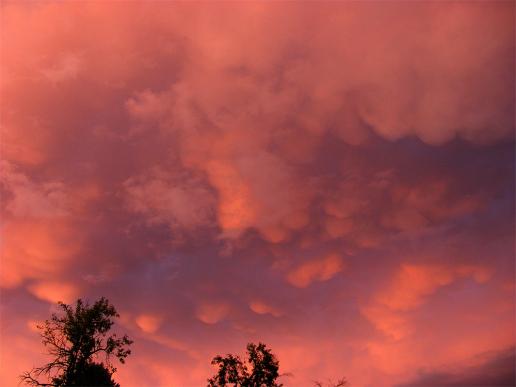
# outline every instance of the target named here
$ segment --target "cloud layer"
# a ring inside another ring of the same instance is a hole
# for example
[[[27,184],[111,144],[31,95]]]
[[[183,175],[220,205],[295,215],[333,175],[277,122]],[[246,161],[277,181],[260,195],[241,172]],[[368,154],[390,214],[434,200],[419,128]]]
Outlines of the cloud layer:
[[[286,385],[306,386],[313,380],[346,377],[356,386],[389,386],[440,375],[447,380],[466,380],[474,360],[480,371],[493,360],[479,354],[502,351],[514,345],[514,22],[511,2],[393,3],[244,3],[240,4],[134,3],[44,3],[2,4],[1,137],[1,285],[2,295],[0,384],[12,385],[20,373],[43,359],[33,323],[49,316],[54,301],[107,296],[121,313],[120,328],[135,339],[134,354],[117,375],[123,386],[201,386],[212,371],[209,360],[216,354],[242,351],[248,341],[265,341],[277,353],[283,371],[294,375],[282,380]],[[445,369],[448,364],[457,364],[458,370]]]

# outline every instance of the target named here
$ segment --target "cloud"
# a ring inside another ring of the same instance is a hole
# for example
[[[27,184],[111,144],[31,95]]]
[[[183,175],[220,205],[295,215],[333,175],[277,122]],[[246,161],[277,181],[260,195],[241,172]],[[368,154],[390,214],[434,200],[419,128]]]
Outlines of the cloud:
[[[287,275],[287,281],[292,285],[300,288],[304,288],[317,281],[322,282],[326,281],[334,277],[335,275],[343,270],[345,266],[341,257],[336,254],[330,254],[321,259],[314,259],[304,263],[292,270]]]
[[[32,217],[47,218],[63,217],[69,213],[70,201],[70,194],[62,182],[46,182],[38,184],[33,181],[27,176],[16,170],[15,166],[6,161],[2,161],[0,169],[2,178],[1,182],[3,189],[8,193],[7,200],[4,201],[4,211],[13,216],[20,218],[28,218]]]
[[[186,174],[176,176],[158,169],[141,175],[130,178],[124,184],[126,195],[127,205],[130,210],[143,215],[149,223],[165,223],[175,230],[192,230],[196,228],[209,226],[212,222],[214,201],[212,192],[197,178]]]
[[[73,257],[80,250],[81,236],[71,230],[69,222],[64,220],[48,222],[39,220],[30,220],[26,221],[10,222],[3,226],[4,236],[1,247],[1,251],[3,270],[0,278],[3,286],[10,287],[19,286],[27,278],[41,279],[52,278],[64,274],[73,262]]]
[[[135,321],[139,328],[146,333],[155,333],[159,328],[162,323],[162,319],[158,316],[151,315],[147,314],[142,314],[137,317]]]
[[[398,387],[407,386],[507,386],[513,386],[516,382],[516,375],[514,367],[515,361],[515,351],[513,347],[502,351],[483,353],[473,360],[478,364],[466,366],[458,369],[451,370],[450,367],[432,371],[422,371],[418,377],[410,382],[397,385]]]
[[[461,277],[472,277],[479,283],[485,283],[491,276],[488,269],[481,267],[462,265],[456,267],[432,265],[414,265],[406,264],[401,266],[393,282],[388,289],[380,294],[376,297],[377,302],[393,310],[397,310],[401,311],[413,309],[421,304],[426,296],[430,295],[440,288],[452,282]]]
[[[78,286],[74,284],[70,283],[56,282],[45,282],[38,282],[34,284],[29,286],[29,290],[37,297],[42,300],[46,301],[53,304],[57,303],[59,301],[66,303],[73,303],[76,299],[80,297],[80,290]]]
[[[197,318],[201,321],[206,324],[215,324],[223,319],[229,314],[230,308],[227,303],[219,302],[203,302],[198,306],[196,314]]]
[[[80,68],[80,59],[75,55],[70,54],[63,56],[60,61],[54,64],[50,67],[46,69],[41,70],[44,76],[52,82],[56,83],[63,82],[68,80],[73,79],[79,74]]]
[[[456,266],[446,265],[434,265],[422,264],[418,265],[408,264],[402,264],[389,285],[378,292],[370,303],[362,308],[363,315],[374,324],[377,329],[393,339],[398,340],[413,332],[413,328],[406,313],[423,305],[427,298],[440,289],[463,277],[470,277],[481,285],[490,279],[492,275],[489,269],[481,266],[461,265]]]
[[[213,161],[208,164],[208,170],[212,184],[217,187],[220,195],[218,211],[218,217],[221,227],[230,233],[234,232],[238,233],[252,225],[256,213],[250,195],[249,188],[243,180],[237,170],[228,163]]]
[[[261,315],[268,314],[269,314],[275,317],[279,317],[283,315],[283,313],[278,309],[262,301],[258,300],[254,300],[249,303],[249,308],[254,312]]]
[[[4,370],[0,374],[0,384],[12,385],[27,364],[20,356],[29,348],[36,364],[41,349],[24,344],[36,338],[25,323],[48,318],[49,304],[59,296],[108,297],[122,314],[123,330],[136,339],[134,355],[120,371],[121,384],[200,385],[212,371],[209,361],[218,353],[241,352],[248,341],[264,341],[281,355],[282,366],[296,374],[284,384],[309,385],[313,379],[347,377],[354,385],[394,385],[411,379],[422,366],[438,370],[442,365],[513,344],[514,297],[500,286],[514,280],[514,63],[513,4],[509,2],[457,3],[274,3],[206,4],[200,8],[187,3],[9,3],[2,8],[1,153],[1,210],[0,273]],[[140,368],[151,368],[153,375],[139,375]]]

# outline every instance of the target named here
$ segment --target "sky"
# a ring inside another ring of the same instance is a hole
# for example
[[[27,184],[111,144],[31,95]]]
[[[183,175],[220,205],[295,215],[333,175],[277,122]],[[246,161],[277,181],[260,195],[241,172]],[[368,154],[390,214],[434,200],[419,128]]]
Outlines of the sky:
[[[515,70],[514,2],[114,2],[5,2],[1,3],[0,228],[0,386],[16,386],[19,374],[48,360],[35,326],[56,310],[55,302],[107,297],[121,314],[116,328],[133,338],[132,354],[114,376],[124,386],[203,386],[214,371],[209,361],[217,354],[243,354],[247,342],[265,342],[278,357],[284,386],[311,386],[313,380],[347,378],[353,386],[513,385],[515,380],[515,166],[514,162]]]

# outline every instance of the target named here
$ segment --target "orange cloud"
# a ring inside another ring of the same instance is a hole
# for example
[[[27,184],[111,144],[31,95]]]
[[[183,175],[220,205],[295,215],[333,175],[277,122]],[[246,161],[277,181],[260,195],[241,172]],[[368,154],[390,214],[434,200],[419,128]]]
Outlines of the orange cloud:
[[[1,246],[2,268],[0,279],[1,286],[12,287],[20,285],[27,278],[39,279],[50,278],[66,271],[67,267],[73,263],[72,259],[81,247],[81,239],[71,227],[68,220],[53,220],[49,221],[37,220],[27,220],[23,221],[9,222],[3,226],[2,232],[4,236]]]
[[[219,161],[211,161],[207,167],[211,182],[217,187],[220,195],[219,208],[219,221],[222,228],[229,233],[236,232],[237,234],[253,224],[255,217],[255,211],[249,188],[238,172],[230,163]]]
[[[491,275],[491,271],[481,266],[461,265],[456,266],[438,265],[421,265],[403,264],[400,268],[391,286],[376,296],[376,301],[380,304],[384,305],[393,310],[403,311],[412,309],[424,302],[424,298],[430,295],[442,287],[462,277],[471,277],[480,283],[487,281]]]
[[[371,303],[361,309],[364,316],[373,323],[378,330],[397,340],[401,339],[413,331],[405,312],[415,309],[422,305],[428,297],[443,287],[461,278],[468,277],[472,278],[478,283],[483,284],[492,277],[492,271],[482,266],[468,265],[402,264],[398,271],[388,287],[378,292]]]
[[[324,282],[332,278],[344,269],[345,265],[341,257],[336,254],[331,254],[321,259],[317,259],[306,262],[291,270],[287,275],[287,281],[292,285],[300,288],[304,288],[316,281]]]
[[[433,221],[439,222],[468,214],[473,212],[481,208],[483,203],[482,198],[477,195],[467,195],[456,198],[450,195],[454,187],[452,182],[443,180],[432,180],[425,182],[421,182],[416,186],[411,187],[400,185],[394,186],[391,191],[391,196],[396,204],[395,208],[382,216],[382,224],[387,227],[395,228],[399,230],[406,231],[423,228]]]
[[[249,306],[252,311],[256,313],[261,315],[265,314],[269,314],[275,317],[279,317],[283,315],[283,313],[278,309],[262,301],[258,300],[254,300],[249,303]]]
[[[80,297],[80,289],[77,285],[60,281],[58,282],[41,281],[28,286],[30,292],[40,299],[48,302],[54,304],[59,301],[70,304]]]
[[[205,4],[201,7],[180,2],[84,2],[11,2],[2,7],[1,114],[1,199],[0,284],[6,293],[3,300],[0,384],[15,385],[29,349],[37,364],[41,348],[27,345],[25,321],[41,319],[41,308],[59,296],[72,297],[75,285],[84,295],[105,294],[123,309],[124,326],[135,339],[135,354],[121,370],[122,385],[200,385],[212,371],[210,356],[262,339],[281,355],[281,363],[296,374],[293,384],[303,385],[315,377],[339,377],[342,370],[355,385],[394,385],[423,365],[434,366],[514,342],[512,335],[514,294],[496,289],[513,279],[514,28],[512,2],[385,2]],[[423,264],[400,264],[400,256],[439,245],[441,251]],[[314,284],[338,277],[349,261],[349,281],[331,281],[332,293],[322,296]],[[168,294],[176,295],[156,321],[155,312]],[[320,251],[352,251],[345,261],[339,255],[317,256]],[[463,264],[455,264],[450,250],[464,250]],[[445,298],[449,292],[462,301],[452,305]],[[142,377],[140,369],[153,370]]]
[[[140,329],[146,333],[154,333],[158,330],[162,323],[162,318],[158,316],[147,314],[142,314],[137,317],[135,321],[137,325]]]
[[[229,314],[230,308],[228,304],[219,302],[213,302],[209,303],[205,302],[199,305],[196,312],[196,315],[199,320],[207,324],[215,324],[223,319]]]

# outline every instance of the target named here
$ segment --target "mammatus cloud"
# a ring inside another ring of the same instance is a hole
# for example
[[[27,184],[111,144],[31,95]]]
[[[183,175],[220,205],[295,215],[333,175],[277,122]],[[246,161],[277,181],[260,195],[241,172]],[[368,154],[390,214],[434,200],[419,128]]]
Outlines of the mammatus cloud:
[[[344,263],[341,257],[335,254],[331,254],[321,259],[315,259],[304,263],[290,271],[287,276],[287,281],[294,286],[301,288],[304,288],[308,286],[313,282],[318,281],[326,281],[332,278],[344,268]]]
[[[151,223],[163,223],[169,225],[173,230],[192,229],[203,226],[209,226],[213,217],[213,208],[215,201],[214,195],[207,187],[203,187],[203,182],[194,176],[174,176],[164,171],[156,170],[142,175],[130,178],[124,184],[126,191],[127,205],[130,210],[143,215]]]
[[[443,287],[461,278],[470,277],[477,283],[482,284],[489,280],[492,274],[489,270],[483,267],[466,265],[459,265],[455,267],[448,265],[430,265],[426,264],[420,265],[402,264],[394,278],[387,287],[374,296],[374,300],[362,309],[364,316],[374,324],[377,329],[396,340],[398,340],[415,330],[409,325],[406,312],[413,310],[423,304],[426,298]]]
[[[157,316],[145,314],[138,316],[136,319],[136,323],[140,329],[147,333],[155,333],[159,328],[162,323],[162,319],[158,316]]]
[[[67,303],[72,303],[80,297],[81,293],[77,286],[71,283],[65,283],[62,281],[57,282],[37,282],[34,284],[29,286],[29,290],[37,297],[42,300],[52,303],[56,303],[60,301]]]
[[[214,324],[220,321],[227,316],[230,309],[228,304],[221,302],[203,302],[198,306],[196,315],[198,319],[204,323],[209,324]]]
[[[283,313],[279,310],[273,306],[270,305],[262,301],[258,300],[255,300],[250,302],[249,306],[252,311],[260,315],[269,314],[275,317],[279,317],[283,315]]]
[[[133,3],[129,5],[114,3],[11,3],[2,5],[1,113],[0,126],[1,185],[0,260],[2,365],[0,384],[13,385],[18,374],[39,360],[41,349],[30,322],[46,319],[55,300],[71,301],[79,295],[91,299],[104,294],[121,312],[121,328],[135,338],[135,353],[118,375],[122,385],[200,385],[212,371],[209,360],[218,353],[241,352],[247,341],[264,341],[277,352],[284,371],[294,374],[283,383],[303,387],[315,379],[347,377],[353,384],[367,386],[394,385],[417,379],[419,370],[442,370],[443,364],[462,364],[482,353],[514,346],[514,255],[514,4],[508,2],[458,3],[249,3],[241,4]],[[441,380],[458,381],[455,371],[444,370]],[[479,369],[492,361],[483,356],[478,362]]]

